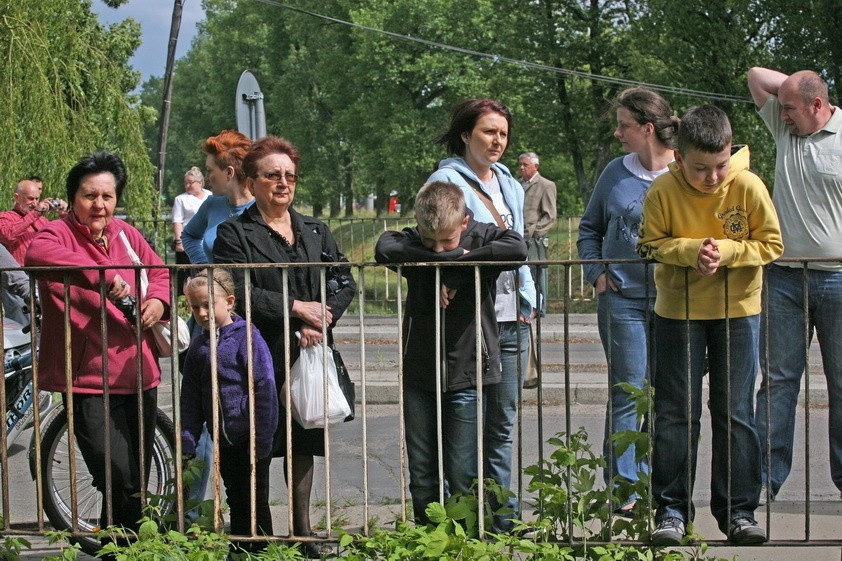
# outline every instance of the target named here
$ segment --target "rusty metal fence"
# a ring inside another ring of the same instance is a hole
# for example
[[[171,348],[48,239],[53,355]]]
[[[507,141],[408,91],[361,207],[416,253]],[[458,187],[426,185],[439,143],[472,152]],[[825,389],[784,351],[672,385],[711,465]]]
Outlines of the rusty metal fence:
[[[371,262],[350,263],[358,287],[355,304],[332,332],[357,387],[357,415],[354,421],[325,427],[325,459],[317,465],[313,504],[318,536],[292,536],[292,491],[282,483],[291,476],[292,466],[272,465],[272,510],[276,525],[274,540],[335,540],[337,527],[368,534],[397,520],[411,519],[402,407],[403,337],[401,327],[406,288],[397,274]],[[58,394],[46,395],[39,391],[37,362],[33,362],[31,387],[24,393],[15,377],[24,368],[15,362],[24,347],[38,348],[38,327],[22,338],[8,321],[4,325],[5,385],[0,387],[0,413],[8,420],[0,433],[3,534],[42,535],[58,518],[76,536],[89,539],[101,524],[99,518],[102,496],[94,489],[73,437],[73,416],[62,413]],[[583,261],[553,260],[545,264],[558,270],[561,312],[535,319],[539,380],[536,390],[520,390],[511,487],[521,502],[523,519],[532,520],[542,512],[541,495],[528,490],[525,466],[543,466],[554,452],[548,441],[558,433],[568,447],[579,426],[586,426],[595,449],[601,441],[603,420],[613,414],[608,406],[609,368],[602,350],[594,314],[570,313],[571,301],[583,292],[576,288]],[[808,349],[797,422],[794,474],[775,500],[755,512],[770,539],[764,547],[789,546],[841,547],[839,490],[828,477],[828,407],[837,407],[821,377],[822,367],[815,345]],[[158,400],[165,417],[157,422],[149,482],[142,499],[178,513],[176,528],[185,531],[180,432],[180,387],[179,358],[161,359],[162,374]],[[693,499],[699,509],[695,526],[710,546],[728,546],[706,507],[710,497],[706,468],[697,471]],[[384,276],[380,289],[395,300],[395,314],[368,315],[369,279]],[[216,456],[208,498],[212,501],[215,529],[224,530],[223,493]],[[710,418],[702,416],[700,466],[710,464]],[[791,330],[793,337],[811,340],[812,324],[770,327]],[[284,293],[284,314],[278,320],[289,333],[288,293]],[[220,423],[216,406],[210,431],[219,443]],[[609,540],[645,546],[638,535]],[[328,264],[296,264],[320,268],[323,294]],[[482,454],[482,412],[477,423],[479,458]],[[65,273],[65,297],[68,302],[73,268]],[[250,283],[246,282],[247,321],[251,321]],[[104,341],[109,338],[103,322],[96,327]],[[257,265],[281,268],[287,285],[289,268],[282,265]],[[9,432],[24,427],[13,446]],[[250,414],[254,420],[254,393],[250,384]],[[100,267],[101,293],[105,302],[104,269]],[[174,280],[170,287],[173,303],[179,300]],[[584,538],[571,531],[566,539],[572,543]],[[290,350],[287,345],[284,369],[288,377]],[[293,422],[288,413],[284,422],[288,436]],[[338,237],[341,246],[354,245],[354,240]],[[478,284],[480,264],[470,264]],[[184,317],[188,316],[182,301],[176,309]],[[595,487],[600,487],[601,473],[594,473]],[[480,504],[486,500],[480,477]],[[216,374],[216,356],[211,357],[211,371]],[[440,485],[440,499],[446,498],[446,486]],[[68,367],[67,384],[72,387],[72,373]],[[573,502],[576,489],[566,489]],[[259,540],[253,524],[251,540]],[[102,376],[107,396],[108,377]],[[572,519],[560,521],[572,528]],[[69,332],[64,345],[69,353]],[[480,531],[487,530],[480,516]],[[439,475],[445,470],[440,460]]]

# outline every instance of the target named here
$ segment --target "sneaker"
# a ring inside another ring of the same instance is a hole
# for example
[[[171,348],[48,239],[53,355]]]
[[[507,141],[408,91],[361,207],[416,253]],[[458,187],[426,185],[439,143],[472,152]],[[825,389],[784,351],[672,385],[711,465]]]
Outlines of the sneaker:
[[[614,510],[614,514],[619,517],[629,519],[634,519],[635,515],[634,511],[636,504],[636,500],[629,503],[625,504],[618,508]]]
[[[758,506],[764,506],[767,501],[767,485],[762,485],[760,495],[759,497]],[[775,495],[773,492],[769,495],[769,500],[774,503],[775,500]]]
[[[754,519],[747,517],[738,517],[731,520],[728,534],[728,538],[730,542],[736,545],[748,545],[761,544],[767,541],[767,537],[764,530],[760,527]]]
[[[685,535],[685,523],[681,518],[675,517],[667,517],[659,522],[656,529],[652,533],[650,539],[652,545],[657,546],[674,546],[681,545],[683,539]]]

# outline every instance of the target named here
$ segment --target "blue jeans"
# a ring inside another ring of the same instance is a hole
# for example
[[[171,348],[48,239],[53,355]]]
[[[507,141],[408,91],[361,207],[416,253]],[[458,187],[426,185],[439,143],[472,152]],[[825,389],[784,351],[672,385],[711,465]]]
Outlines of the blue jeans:
[[[500,383],[487,386],[485,391],[484,474],[502,487],[511,488],[513,433],[523,375],[526,373],[529,339],[529,324],[512,321],[498,323],[500,343],[502,377]],[[511,513],[494,515],[493,532],[507,532],[512,526],[511,518],[519,516],[519,504],[516,498],[512,496],[507,505]],[[505,505],[497,505],[492,501],[492,507],[495,511]],[[520,332],[520,353],[518,353],[518,328]],[[518,356],[522,365],[518,373]]]
[[[603,452],[607,460],[612,459],[603,471],[606,485],[617,476],[632,484],[638,481],[638,474],[650,472],[646,458],[636,461],[635,456],[635,447],[631,446],[620,456],[613,454],[610,437],[617,431],[647,431],[646,422],[638,421],[635,405],[627,392],[616,385],[625,382],[641,389],[647,379],[650,350],[653,341],[654,315],[654,299],[640,298],[626,298],[610,289],[598,296],[598,324],[600,336],[610,367],[609,373],[610,399],[608,406],[612,415],[606,415]],[[638,498],[632,495],[631,500]]]
[[[673,516],[686,521],[693,520],[695,512],[692,501],[700,427],[702,388],[707,353],[710,375],[709,381],[712,442],[711,510],[722,531],[726,533],[731,519],[744,516],[752,516],[758,505],[760,489],[760,444],[755,426],[752,400],[757,373],[759,329],[759,315],[725,320],[696,320],[688,321],[668,319],[655,315],[656,369],[653,378],[655,393],[655,438],[653,454],[652,481],[653,494],[658,506],[656,521]],[[728,409],[730,377],[730,418]],[[730,350],[730,372],[727,359]]]
[[[804,292],[804,270],[771,264],[767,269],[767,292],[766,315],[761,326],[760,362],[763,375],[761,386],[757,394],[756,414],[763,456],[761,468],[772,495],[776,495],[791,471],[796,410],[801,380],[807,360],[808,344],[815,332],[820,345],[829,398],[829,441],[831,478],[835,485],[842,491],[842,272],[807,270],[807,323],[805,327]],[[767,389],[770,403],[770,416],[767,420]],[[767,459],[767,436],[770,442],[771,457]],[[767,462],[771,467],[770,477],[766,478]],[[765,356],[768,337],[768,364]]]
[[[409,486],[413,504],[414,517],[418,524],[426,524],[428,520],[425,511],[430,503],[440,501],[439,488],[437,409],[437,393],[406,386],[404,390],[404,403],[403,408],[410,479]],[[451,493],[469,493],[474,480],[478,477],[477,430],[477,389],[470,388],[441,394],[442,422],[442,438],[445,485],[445,499]]]

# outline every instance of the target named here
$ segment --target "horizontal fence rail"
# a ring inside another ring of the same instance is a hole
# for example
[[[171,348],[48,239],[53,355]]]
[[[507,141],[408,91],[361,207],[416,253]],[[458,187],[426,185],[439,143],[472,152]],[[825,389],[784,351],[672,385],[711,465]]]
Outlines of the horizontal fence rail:
[[[357,388],[355,420],[325,427],[325,457],[317,461],[311,506],[316,537],[292,535],[292,491],[283,482],[291,478],[293,466],[280,460],[272,461],[270,495],[275,534],[267,538],[258,534],[253,511],[250,535],[239,536],[246,542],[263,540],[336,542],[339,528],[368,535],[399,520],[413,520],[404,418],[404,322],[407,287],[399,278],[405,268],[435,267],[439,286],[442,272],[456,266],[469,269],[478,310],[482,270],[486,263],[401,264],[392,269],[359,259],[350,263],[227,265],[223,268],[246,272],[239,295],[244,298],[248,323],[261,311],[251,307],[253,269],[280,268],[287,287],[290,267],[318,268],[322,295],[325,291],[329,268],[349,266],[357,285],[356,296],[332,329],[332,337]],[[602,461],[612,462],[613,447],[603,445],[603,425],[612,420],[610,361],[603,353],[595,311],[576,312],[576,301],[595,298],[581,277],[584,261],[573,259],[544,261],[555,289],[548,315],[533,320],[538,382],[535,389],[518,389],[511,488],[522,506],[521,517],[528,522],[551,515],[556,517],[546,538],[568,544],[614,543],[647,546],[641,535],[601,533],[615,522],[618,499],[609,492],[589,498],[587,525],[577,527],[573,505],[591,477],[589,492],[604,489]],[[0,387],[0,412],[7,420],[0,433],[3,533],[7,535],[38,535],[50,530],[52,517],[64,515],[74,536],[91,539],[99,527],[100,502],[73,434],[74,412],[65,414],[69,429],[57,435],[49,430],[61,413],[62,394],[41,392],[36,356],[41,328],[24,331],[4,317],[4,385]],[[770,539],[764,546],[842,547],[838,521],[839,491],[828,478],[828,389],[818,348],[807,347],[797,423],[793,475],[778,495],[755,512]],[[140,450],[153,450],[142,498],[178,513],[175,529],[186,531],[181,436],[181,360],[178,355],[160,359],[162,374],[156,402],[167,419],[155,419],[154,445]],[[710,546],[729,546],[709,513],[710,417],[703,413],[694,499],[697,508],[696,529]],[[370,238],[363,228],[398,229],[404,223],[368,221],[333,223],[337,240],[351,257],[374,250],[357,242]],[[100,277],[100,317],[91,318],[91,329],[108,342],[105,273],[106,269],[49,269],[51,276],[63,275],[65,302],[72,304],[73,273],[94,270]],[[208,497],[212,504],[211,523],[218,532],[224,530],[224,494],[217,452],[213,462]],[[211,338],[211,377],[214,400],[213,417],[208,429],[217,448],[225,430],[219,415],[216,340]],[[288,381],[292,369],[289,295],[285,291],[279,324],[286,336],[284,372]],[[551,504],[547,489],[534,484],[555,470],[567,499],[566,508]],[[175,279],[175,271],[192,267],[167,265],[170,272],[171,309],[185,319],[190,315]],[[577,475],[552,463],[555,450],[568,449],[577,467],[591,470]],[[575,254],[574,225],[569,221],[564,232],[557,229],[552,242]],[[256,446],[255,389],[249,382],[250,447]],[[484,408],[476,406],[477,456],[483,459]],[[766,329],[791,329],[794,336],[811,340],[812,325],[770,326]],[[654,506],[648,496],[639,528],[652,531]],[[480,321],[475,321],[476,370],[483,373]],[[444,460],[438,460],[439,500],[447,498]],[[443,434],[441,387],[437,382],[436,424],[439,435]],[[289,410],[280,408],[288,444],[293,421]],[[31,293],[37,293],[35,279],[47,269],[21,268],[31,276]],[[484,507],[488,495],[482,491],[484,467],[479,461],[479,504]],[[440,340],[444,312],[434,310],[436,340]],[[32,363],[28,388],[24,360],[27,349]],[[787,260],[806,274],[809,260]],[[246,457],[241,465],[255,478],[255,464]],[[290,401],[289,385],[279,388],[281,402]],[[60,463],[62,471],[43,471],[52,459]],[[529,337],[517,337],[517,349],[527,349]],[[436,360],[436,380],[443,380],[442,361]],[[106,503],[106,520],[114,520],[114,506]],[[254,358],[249,347],[248,372],[251,381]],[[221,288],[211,281],[208,286],[212,298]],[[492,531],[480,516],[479,533]],[[137,273],[131,284],[139,282],[140,268],[123,265]],[[103,390],[109,396],[107,371],[103,373]],[[519,376],[526,376],[526,363],[517,365]],[[70,354],[70,331],[64,342],[65,353]],[[643,429],[651,445],[652,423]],[[73,385],[72,367],[67,370],[67,386]],[[484,390],[480,382],[477,403],[483,403]],[[322,321],[330,311],[322,300]],[[622,261],[652,267],[645,261]],[[33,295],[28,308],[38,309]],[[105,446],[106,466],[112,451]],[[763,340],[759,352],[769,352]],[[329,395],[326,375],[323,390]],[[142,404],[144,391],[136,392]],[[614,335],[606,335],[610,347]]]

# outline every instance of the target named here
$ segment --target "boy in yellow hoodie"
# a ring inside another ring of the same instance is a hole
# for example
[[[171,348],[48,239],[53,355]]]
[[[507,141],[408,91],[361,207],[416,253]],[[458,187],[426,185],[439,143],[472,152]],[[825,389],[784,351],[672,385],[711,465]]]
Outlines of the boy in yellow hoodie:
[[[731,124],[724,112],[712,105],[691,107],[680,122],[675,160],[668,171],[653,182],[644,201],[638,252],[641,256],[658,262],[655,266],[655,366],[653,377],[655,418],[651,484],[657,506],[656,527],[651,536],[652,545],[680,545],[695,514],[692,501],[700,424],[705,357],[709,366],[709,405],[712,421],[712,469],[711,510],[720,528],[736,546],[766,542],[766,535],[753,518],[761,488],[760,449],[752,405],[758,360],[759,319],[763,266],[782,255],[783,245],[777,216],[764,183],[749,170],[749,147],[732,146]]]

